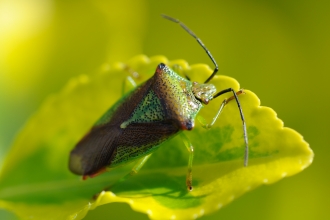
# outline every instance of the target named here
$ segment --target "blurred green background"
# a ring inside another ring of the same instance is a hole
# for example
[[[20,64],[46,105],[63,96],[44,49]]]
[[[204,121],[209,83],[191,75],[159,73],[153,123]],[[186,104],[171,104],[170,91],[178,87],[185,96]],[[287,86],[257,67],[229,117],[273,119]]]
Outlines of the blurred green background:
[[[243,196],[218,212],[200,219],[329,219],[330,189],[329,161],[330,149],[330,119],[328,115],[330,107],[327,97],[327,88],[330,77],[330,2],[326,0],[276,0],[190,1],[186,0],[182,1],[131,1],[127,0],[115,1],[96,0],[74,1],[46,0],[0,0],[0,160],[2,161],[15,135],[29,117],[49,94],[58,92],[69,79],[84,73],[90,74],[105,63],[129,60],[132,56],[143,53],[149,56],[162,54],[170,59],[186,59],[190,64],[203,63],[212,64],[204,52],[193,39],[177,26],[161,18],[159,14],[164,13],[180,19],[198,35],[212,52],[220,67],[219,73],[237,78],[243,88],[254,91],[259,97],[262,105],[272,107],[285,124],[302,134],[316,154],[312,166],[294,177],[286,178],[275,184],[261,187]],[[131,211],[128,205],[121,204],[104,205],[89,213],[85,219],[123,219],[131,218],[147,219],[145,215]],[[0,209],[0,219],[15,219],[15,216]]]

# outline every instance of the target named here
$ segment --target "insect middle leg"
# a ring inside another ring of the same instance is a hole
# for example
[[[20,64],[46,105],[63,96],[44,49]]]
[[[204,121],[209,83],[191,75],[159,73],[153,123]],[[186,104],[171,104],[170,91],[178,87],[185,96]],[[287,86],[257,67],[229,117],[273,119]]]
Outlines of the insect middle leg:
[[[193,146],[189,140],[184,133],[180,133],[181,137],[182,138],[185,145],[189,153],[188,168],[186,178],[186,184],[188,191],[192,191],[193,190],[192,183],[192,165],[194,154],[194,150]]]

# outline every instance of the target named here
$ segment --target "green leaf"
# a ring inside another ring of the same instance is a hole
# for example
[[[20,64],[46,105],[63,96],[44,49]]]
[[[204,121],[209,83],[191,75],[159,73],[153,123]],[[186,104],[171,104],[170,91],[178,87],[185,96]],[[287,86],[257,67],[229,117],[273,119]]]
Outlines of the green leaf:
[[[313,161],[313,153],[300,134],[291,129],[283,127],[283,122],[277,118],[275,112],[267,107],[260,107],[260,102],[256,95],[249,90],[245,90],[246,94],[239,96],[246,120],[250,150],[248,167],[243,167],[244,145],[242,124],[236,102],[230,102],[225,108],[219,119],[211,129],[204,129],[197,121],[195,130],[184,132],[194,146],[193,181],[194,190],[188,193],[185,184],[188,160],[188,153],[179,135],[167,142],[154,153],[138,174],[111,188],[112,192],[102,192],[96,201],[91,198],[105,187],[110,186],[130,171],[133,163],[112,170],[95,178],[84,181],[68,171],[68,153],[104,112],[120,98],[125,84],[124,91],[130,89],[126,79],[136,71],[140,76],[134,80],[140,83],[151,77],[159,63],[163,62],[171,66],[178,64],[182,69],[178,69],[194,81],[203,82],[213,72],[208,66],[201,64],[190,66],[184,61],[180,60],[170,62],[164,57],[160,56],[149,58],[141,55],[134,58],[125,64],[121,63],[103,67],[99,72],[91,76],[84,75],[71,80],[61,92],[48,98],[35,115],[30,119],[17,137],[3,165],[0,175],[0,207],[11,211],[23,219],[82,219],[88,211],[104,204],[115,202],[124,202],[130,205],[134,210],[145,213],[152,219],[193,219],[215,211],[247,192],[263,184],[271,184],[287,176],[291,176],[305,169]],[[216,99],[202,109],[200,114],[207,122],[212,120],[223,99],[233,94],[228,94]],[[231,87],[237,91],[240,85],[232,78],[219,75],[211,81],[219,90]]]

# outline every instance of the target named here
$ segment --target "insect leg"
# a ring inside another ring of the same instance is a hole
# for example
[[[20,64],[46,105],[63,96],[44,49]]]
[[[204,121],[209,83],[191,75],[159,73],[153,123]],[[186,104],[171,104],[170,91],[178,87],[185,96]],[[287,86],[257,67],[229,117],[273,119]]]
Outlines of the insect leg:
[[[137,85],[134,79],[135,77],[135,79],[139,78],[139,74],[128,66],[129,65],[123,64],[124,66],[123,68],[129,73],[123,81],[122,90],[122,95],[124,95],[129,89],[126,90],[127,87],[125,86],[131,87],[131,89],[136,87]],[[127,86],[127,82],[129,83]]]
[[[124,181],[130,177],[138,173],[138,172],[147,161],[151,155],[152,154],[150,154],[146,156],[137,161],[136,163],[130,172],[130,173],[127,174],[112,185],[107,187],[102,190],[104,191],[108,191],[113,188],[117,185]],[[94,201],[95,200],[96,200],[100,194],[101,193],[98,193],[93,196]]]
[[[152,154],[149,154],[144,157],[138,160],[130,172],[130,173],[127,174],[112,185],[108,187],[105,188],[104,191],[107,191],[114,187],[122,182],[123,182],[130,177],[133,176],[138,173],[138,172],[147,161],[151,155]]]
[[[194,149],[191,143],[184,133],[180,133],[180,134],[183,139],[183,141],[185,145],[186,146],[189,153],[188,168],[186,179],[186,184],[188,191],[192,191],[193,190],[192,183],[192,165],[194,153]]]
[[[214,124],[217,119],[222,111],[224,106],[232,100],[236,99],[235,98],[235,96],[232,96],[228,98],[223,100],[223,101],[220,107],[215,116],[212,120],[210,124],[205,124],[204,127],[207,128],[211,128]],[[236,91],[236,95],[244,94],[244,91],[242,89],[237,92]],[[243,119],[244,121],[244,117],[243,115]],[[240,109],[240,106],[239,107]]]
[[[184,76],[187,80],[191,81],[189,76],[185,73],[184,72],[183,68],[179,64],[175,64],[172,66],[172,70],[177,73],[177,74],[181,76],[184,75]]]
[[[132,176],[138,173],[138,172],[147,161],[150,157],[153,154],[149,154],[147,155],[138,161],[134,167],[132,169],[130,173],[125,176],[129,176],[127,175]]]
[[[221,95],[229,92],[233,92],[233,96],[229,97],[228,99],[224,99],[220,107],[215,116],[210,124],[205,125],[206,128],[208,128],[212,127],[222,111],[225,105],[230,101],[235,99],[236,102],[239,110],[243,126],[244,139],[245,143],[245,149],[244,166],[247,166],[248,164],[248,140],[246,128],[246,125],[243,112],[238,98],[238,95],[243,94],[245,94],[244,93],[243,89],[240,90],[236,92],[231,88],[229,88],[218,92],[215,96],[214,94],[213,99]]]

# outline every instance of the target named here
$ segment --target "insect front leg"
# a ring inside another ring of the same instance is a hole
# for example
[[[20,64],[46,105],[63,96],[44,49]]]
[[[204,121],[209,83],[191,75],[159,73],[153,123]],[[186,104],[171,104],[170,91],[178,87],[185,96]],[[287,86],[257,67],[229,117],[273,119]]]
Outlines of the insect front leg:
[[[220,115],[225,105],[229,103],[230,101],[235,99],[235,96],[232,96],[228,98],[223,100],[222,104],[220,105],[219,109],[214,117],[211,122],[212,123],[207,124],[203,124],[203,127],[207,128],[211,128],[214,124]],[[241,89],[235,93],[236,95],[237,96],[243,94],[244,94],[244,90],[242,89]],[[242,119],[244,123],[245,125],[244,115]],[[241,117],[243,114],[242,112]],[[240,109],[240,104],[239,107]],[[240,111],[241,113],[241,110]]]
[[[225,105],[232,100],[235,100],[237,104],[240,114],[243,126],[243,130],[245,145],[245,149],[244,166],[247,166],[248,162],[248,140],[247,136],[246,125],[243,112],[238,98],[238,95],[243,94],[245,94],[243,89],[238,90],[240,91],[235,92],[232,88],[228,88],[219,92],[215,95],[214,94],[213,99],[221,95],[226,93],[231,92],[233,93],[233,96],[229,97],[228,99],[224,99],[220,107],[215,116],[210,124],[207,124],[203,126],[207,128],[208,128],[212,127],[222,111]]]
[[[234,89],[230,88],[223,90],[214,95],[213,98],[215,98],[223,94],[230,92],[232,92],[234,95],[223,101],[217,114],[215,118],[212,122],[211,125],[212,126],[217,119],[221,112],[224,106],[230,101],[235,99],[241,118],[243,126],[243,130],[245,146],[244,167],[245,165],[246,167],[248,163],[249,153],[249,148],[247,134],[246,130],[246,126],[244,116],[241,105],[239,101],[237,96],[241,94],[244,94],[244,92],[241,88],[238,92],[235,93]]]
[[[186,179],[186,184],[188,191],[192,191],[193,190],[192,183],[192,166],[194,154],[194,150],[193,146],[190,141],[186,136],[184,133],[182,133],[180,134],[187,149],[189,153],[188,167]]]

